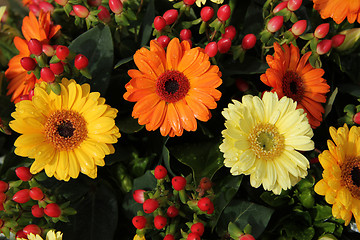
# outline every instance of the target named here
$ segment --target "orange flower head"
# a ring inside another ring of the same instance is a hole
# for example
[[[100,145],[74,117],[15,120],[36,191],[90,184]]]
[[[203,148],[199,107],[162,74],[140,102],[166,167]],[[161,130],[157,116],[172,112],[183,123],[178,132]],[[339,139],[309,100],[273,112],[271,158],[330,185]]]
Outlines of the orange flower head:
[[[347,19],[349,23],[354,23],[356,20],[359,24],[360,22],[360,1],[356,0],[313,0],[314,5],[313,6],[315,10],[317,10],[323,19],[331,17],[337,24],[339,24],[347,18]]]
[[[146,125],[147,131],[153,131],[159,128],[162,136],[182,136],[183,130],[190,131],[194,131],[198,128],[196,119],[206,122],[211,118],[211,114],[209,110],[217,107],[216,101],[220,100],[221,92],[216,89],[222,84],[221,73],[216,65],[211,65],[208,55],[200,48],[190,48],[189,42],[185,41],[180,43],[179,39],[175,38],[170,41],[166,51],[157,41],[153,40],[150,43],[150,50],[142,48],[135,53],[134,60],[139,70],[132,69],[127,72],[132,79],[125,86],[127,91],[124,95],[124,99],[132,102],[136,102],[132,114],[133,117],[138,119],[139,124]]]
[[[275,41],[274,46],[275,51],[274,56],[269,55],[265,58],[270,68],[267,69],[265,73],[260,76],[261,81],[267,85],[273,88],[272,91],[277,93],[280,98],[284,96],[291,98],[297,102],[297,108],[302,108],[307,113],[307,117],[312,128],[315,128],[319,126],[322,120],[322,114],[324,113],[324,109],[321,103],[326,103],[326,93],[329,92],[330,88],[325,79],[322,78],[324,70],[320,68],[313,68],[308,60],[312,52],[307,53],[300,58],[299,49],[291,44],[290,47],[285,44],[281,46]]]

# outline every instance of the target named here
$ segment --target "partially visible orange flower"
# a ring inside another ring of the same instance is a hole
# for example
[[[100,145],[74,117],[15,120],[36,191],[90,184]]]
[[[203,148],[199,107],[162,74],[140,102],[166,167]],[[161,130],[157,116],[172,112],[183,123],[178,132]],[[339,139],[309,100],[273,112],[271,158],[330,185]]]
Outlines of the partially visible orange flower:
[[[324,109],[321,103],[326,103],[326,93],[329,92],[330,88],[325,79],[322,78],[324,70],[320,68],[313,68],[308,60],[312,52],[307,53],[300,58],[299,49],[291,44],[290,47],[285,44],[281,46],[275,41],[274,46],[275,51],[274,56],[268,55],[266,58],[267,62],[270,67],[260,78],[263,83],[273,88],[272,91],[277,93],[280,98],[284,96],[291,98],[297,102],[297,108],[302,108],[307,113],[307,117],[312,128],[315,128],[319,126],[322,120],[322,114],[324,113]]]
[[[349,23],[354,23],[356,20],[359,24],[360,22],[360,1],[356,0],[313,0],[314,5],[314,9],[318,10],[319,13],[323,19],[331,17],[337,24],[340,24],[346,17]]]
[[[179,42],[179,39],[175,38],[170,41],[166,51],[154,39],[150,43],[150,50],[142,48],[135,53],[134,60],[139,70],[132,69],[127,72],[132,79],[125,86],[127,91],[124,95],[125,99],[132,102],[136,102],[132,114],[133,117],[138,119],[139,124],[146,125],[147,131],[153,131],[159,128],[162,135],[179,136],[183,135],[183,130],[190,131],[194,131],[198,128],[196,119],[203,121],[208,121],[211,116],[209,109],[213,109],[217,107],[216,101],[221,98],[221,92],[215,89],[222,84],[221,73],[216,65],[211,65],[208,55],[200,48],[190,48],[188,41]]]

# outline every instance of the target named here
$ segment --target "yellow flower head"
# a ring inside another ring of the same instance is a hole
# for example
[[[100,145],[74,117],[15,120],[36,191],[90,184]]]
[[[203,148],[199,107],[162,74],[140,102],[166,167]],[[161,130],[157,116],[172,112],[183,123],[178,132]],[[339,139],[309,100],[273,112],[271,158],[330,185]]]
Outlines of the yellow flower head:
[[[307,168],[309,168],[309,160],[296,150],[307,151],[314,149],[314,144],[312,140],[313,132],[310,126],[303,109],[296,109],[297,104],[290,98],[284,97],[279,100],[276,93],[266,92],[261,100],[258,96],[247,95],[242,98],[242,103],[235,100],[229,104],[228,108],[224,109],[223,114],[226,119],[225,124],[226,128],[222,133],[224,139],[219,149],[224,153],[224,163],[226,167],[231,167],[230,172],[234,175],[246,174],[250,176],[251,185],[256,188],[262,184],[265,190],[273,191],[276,194],[280,194],[282,189],[286,190],[290,188],[307,175]]]
[[[49,230],[46,236],[46,240],[62,240],[62,236],[63,234],[59,231],[55,233],[55,231],[53,230]],[[27,239],[19,238],[16,239],[18,240],[43,240],[43,239],[39,234],[35,235],[32,233],[31,233],[27,235]]]
[[[134,240],[146,240],[145,236],[142,236],[142,237],[136,234],[133,239]]]
[[[330,127],[330,134],[333,140],[334,141],[328,140],[328,150],[323,151],[319,156],[319,160],[324,170],[322,175],[323,177],[315,186],[314,191],[320,195],[324,195],[327,203],[332,204],[332,213],[334,217],[345,220],[345,225],[349,224],[353,214],[359,230],[360,228],[360,127],[353,126],[350,130],[346,124],[344,126],[337,129]]]
[[[202,3],[204,6],[206,4],[206,0],[196,0],[196,5],[199,7],[201,7]],[[211,0],[211,2],[218,4],[221,4],[225,1],[223,0]]]
[[[105,104],[105,99],[100,97],[100,93],[96,92],[90,92],[90,86],[87,84],[79,85],[73,80],[68,80],[64,78],[61,84],[61,94],[57,95],[51,91],[47,91],[48,88],[47,83],[43,82],[35,87],[32,101],[28,100],[21,101],[16,104],[16,111],[11,114],[14,120],[10,122],[10,127],[15,131],[21,134],[15,142],[15,153],[20,156],[36,159],[29,170],[35,174],[45,169],[46,174],[50,177],[54,176],[59,180],[63,180],[67,181],[71,178],[77,178],[80,171],[92,178],[97,177],[97,166],[104,166],[104,156],[115,152],[112,144],[116,143],[120,135],[118,128],[116,127],[114,119],[117,114],[117,110]]]

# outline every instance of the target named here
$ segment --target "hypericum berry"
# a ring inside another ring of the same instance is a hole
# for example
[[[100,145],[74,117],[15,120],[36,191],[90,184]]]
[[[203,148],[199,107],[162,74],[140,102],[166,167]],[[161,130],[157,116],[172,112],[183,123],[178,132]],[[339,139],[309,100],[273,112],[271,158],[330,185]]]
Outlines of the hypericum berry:
[[[157,39],[157,41],[163,48],[167,47],[171,39],[167,36],[165,35],[161,35],[163,36],[159,36]]]
[[[40,227],[34,224],[30,224],[23,228],[23,232],[27,235],[31,233],[35,235],[41,235],[42,230],[41,229]]]
[[[25,203],[29,201],[30,200],[30,196],[29,194],[30,190],[28,189],[22,189],[24,190],[19,190],[19,191],[15,193],[12,199],[14,201],[18,203]]]
[[[68,56],[70,52],[70,49],[69,51],[68,47],[62,45],[58,45],[56,48],[56,55],[60,60],[64,61]]]
[[[83,69],[87,67],[89,62],[87,57],[81,54],[77,54],[79,55],[76,55],[74,62],[75,67],[79,70]]]
[[[205,53],[208,54],[209,57],[213,57],[217,54],[218,50],[218,47],[216,42],[214,40],[213,42],[209,42],[206,46],[205,49]]]
[[[183,40],[187,40],[191,39],[192,35],[192,34],[191,30],[187,29],[182,29],[180,32],[180,39]]]
[[[154,173],[154,175],[156,179],[162,179],[166,177],[167,175],[167,169],[161,165],[159,165],[155,168]]]
[[[213,202],[210,202],[210,205],[208,211],[207,209],[207,214],[212,214],[214,211],[214,206]]]
[[[283,16],[274,16],[267,24],[267,30],[272,33],[277,32],[283,25]]]
[[[107,8],[103,6],[99,6],[98,9],[99,10],[101,10],[97,15],[99,19],[105,23],[109,23],[111,20],[110,12],[109,12]]]
[[[0,204],[3,204],[6,200],[7,197],[5,193],[4,192],[0,192]]]
[[[329,32],[330,24],[328,23],[324,23],[317,26],[317,27],[314,32],[314,35],[315,37],[320,39],[325,37],[328,33]]]
[[[295,36],[299,36],[304,33],[307,27],[307,21],[305,20],[300,20],[293,24],[293,25],[291,29],[291,31]]]
[[[201,240],[200,236],[196,233],[190,232],[192,233],[189,233],[186,239],[189,240]]]
[[[22,229],[18,231],[15,236],[15,239],[22,238],[20,239],[24,238],[22,239],[27,239],[27,235],[24,233]]]
[[[200,180],[199,187],[202,189],[206,191],[211,189],[212,187],[212,183],[210,179],[206,177],[204,177]]]
[[[345,39],[346,35],[342,34],[338,34],[334,36],[331,39],[332,43],[332,47],[336,48],[342,45]]]
[[[149,199],[145,200],[143,204],[143,208],[144,212],[149,214],[150,213],[154,212],[159,206],[159,202],[157,200],[153,199]]]
[[[136,202],[141,204],[144,203],[145,199],[144,198],[144,193],[147,191],[140,189],[136,190],[133,193],[133,197]]]
[[[33,55],[37,56],[41,55],[42,51],[42,45],[40,41],[36,39],[30,39],[28,43],[28,48],[31,54],[35,54]]]
[[[172,9],[168,10],[164,13],[162,17],[166,20],[166,25],[170,25],[174,23],[177,20],[178,16],[178,11],[175,9]]]
[[[211,206],[212,202],[211,201],[208,197],[204,197],[202,198],[198,201],[197,205],[201,211],[208,211]]]
[[[37,218],[40,218],[44,216],[44,209],[40,207],[36,204],[37,205],[33,205],[31,211],[33,216]]]
[[[160,230],[161,229],[165,227],[167,223],[167,218],[163,216],[159,215],[157,215],[154,219],[154,224],[155,228]]]
[[[240,90],[238,91],[244,92],[248,90],[249,89],[249,85],[248,82],[245,81],[241,78],[236,79],[236,83],[235,81],[237,88]]]
[[[199,222],[194,224],[190,227],[192,228],[190,229],[192,233],[196,233],[200,236],[202,236],[204,232],[204,227],[203,223]]]
[[[172,178],[172,185],[175,190],[179,191],[185,188],[186,184],[186,179],[184,177],[180,176],[176,176]]]
[[[45,2],[40,2],[39,5],[38,5],[43,12],[48,12],[53,13],[54,11],[54,7],[51,3]]]
[[[49,205],[48,203],[44,209],[44,213],[48,216],[51,217],[56,218],[60,216],[62,211],[61,212],[61,208],[57,205],[59,204],[54,203],[50,203]]]
[[[156,30],[161,31],[166,25],[166,20],[161,16],[157,16],[156,18],[155,16],[154,22],[154,26]]]
[[[40,13],[41,9],[38,5],[34,4],[29,4],[28,7],[31,12],[35,14],[34,15],[38,17]]]
[[[248,50],[254,47],[256,43],[256,36],[253,34],[249,34],[245,35],[242,41],[242,47],[243,49]]]
[[[77,16],[81,18],[86,18],[89,14],[89,8],[88,10],[85,6],[79,5],[73,5],[73,10],[76,15]]]
[[[42,46],[42,50],[45,55],[49,57],[53,56],[55,54],[55,50],[53,46],[47,44],[43,44]]]
[[[253,236],[249,234],[246,234],[241,236],[240,235],[239,240],[256,240]]]
[[[116,13],[114,14],[119,14],[121,13],[123,9],[123,5],[121,0],[109,0],[109,6],[112,12]]]
[[[183,0],[184,4],[185,4],[189,6],[193,5],[194,4],[196,0]]]
[[[0,180],[0,192],[6,192],[8,190],[9,184],[5,182]]]
[[[144,216],[135,216],[134,218],[133,216],[132,222],[135,228],[140,229],[141,229],[145,228],[147,220],[146,219]]]
[[[222,5],[218,10],[217,13],[217,17],[220,21],[224,22],[228,20],[231,14],[231,9],[229,5],[228,4],[224,4],[226,5]]]
[[[286,1],[280,3],[273,9],[273,13],[276,13],[282,10],[287,7],[288,2]]]
[[[354,113],[353,119],[354,123],[357,123],[355,124],[360,125],[360,112],[359,112],[355,114]]]
[[[207,22],[213,18],[214,14],[214,9],[211,7],[207,6],[202,8],[200,14],[202,21]]]
[[[97,7],[101,5],[102,1],[103,0],[87,0],[87,2],[90,6]]]
[[[234,26],[230,25],[229,26],[225,28],[225,32],[226,33],[222,34],[222,38],[229,38],[231,41],[235,38],[236,34],[236,30]]]
[[[172,205],[173,206],[169,206],[169,208],[168,208],[166,213],[168,217],[173,218],[177,216],[178,216],[179,212],[178,208],[176,208],[176,207]]]
[[[15,169],[15,172],[18,178],[23,181],[27,181],[31,180],[31,179],[33,175],[31,173],[29,168],[27,167],[19,167]]]
[[[317,54],[321,55],[325,54],[330,51],[332,45],[332,41],[327,39],[325,40],[323,40],[317,44],[317,46],[316,50]]]
[[[163,240],[175,240],[174,236],[171,234],[167,234],[164,238]]]
[[[299,9],[302,3],[302,0],[289,0],[287,6],[287,8],[291,11],[295,11]]]
[[[50,63],[50,68],[52,72],[56,75],[58,75],[62,74],[64,70],[64,66],[62,62],[57,62],[59,63]]]
[[[41,77],[43,81],[48,82],[53,82],[55,80],[55,76],[51,69],[47,67],[45,67],[41,69],[40,74]]]
[[[34,59],[30,57],[23,57],[20,61],[21,66],[27,71],[31,71],[35,69],[36,65],[36,63]]]
[[[31,187],[29,194],[31,198],[31,199],[36,200],[42,200],[44,198],[44,194],[42,190],[38,187],[33,187],[32,189]]]
[[[68,0],[55,0],[55,2],[62,6],[65,6],[68,2]]]
[[[230,50],[231,46],[231,40],[227,38],[223,38],[219,40],[217,44],[218,48],[218,51],[223,54],[224,53],[228,52]]]

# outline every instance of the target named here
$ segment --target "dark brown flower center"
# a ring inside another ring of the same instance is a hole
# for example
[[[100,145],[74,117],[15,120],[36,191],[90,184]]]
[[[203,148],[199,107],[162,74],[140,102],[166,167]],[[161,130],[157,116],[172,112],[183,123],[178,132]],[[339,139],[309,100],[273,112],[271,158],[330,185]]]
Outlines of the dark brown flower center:
[[[344,163],[340,166],[341,171],[342,185],[346,187],[351,193],[354,198],[360,199],[360,160],[359,158],[356,158],[352,159],[346,159]]]
[[[296,101],[301,101],[301,100],[303,97],[304,92],[304,88],[302,80],[297,73],[296,73],[292,71],[287,71],[283,77],[282,84],[282,88],[284,95]]]
[[[184,98],[189,90],[190,86],[190,84],[188,80],[184,74],[178,71],[172,70],[168,70],[163,73],[158,79],[156,85],[156,92],[162,100],[163,100],[170,103],[171,102],[176,102]]]
[[[60,125],[58,125],[58,129],[57,130],[59,135],[65,138],[67,138],[72,137],[75,129],[73,127],[72,123],[68,121],[63,121],[65,122],[60,123]]]

